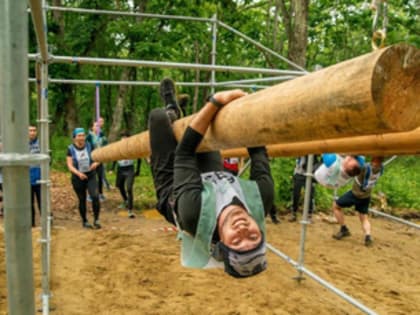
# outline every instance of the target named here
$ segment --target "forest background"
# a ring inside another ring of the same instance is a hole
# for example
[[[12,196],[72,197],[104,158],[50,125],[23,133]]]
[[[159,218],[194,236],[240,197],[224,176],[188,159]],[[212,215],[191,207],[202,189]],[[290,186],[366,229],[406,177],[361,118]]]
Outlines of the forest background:
[[[314,70],[317,65],[324,67],[370,52],[372,32],[372,12],[369,1],[305,0],[229,1],[99,0],[51,0],[50,5],[106,10],[116,10],[169,15],[177,15],[210,18],[216,13],[218,19],[310,71]],[[48,11],[48,40],[50,52],[54,55],[91,57],[210,64],[212,44],[211,27],[209,23],[138,17],[119,17],[107,15],[85,14],[57,11]],[[65,158],[67,145],[71,142],[70,131],[79,126],[89,128],[95,119],[95,85],[49,84],[49,111],[52,121],[50,132],[53,168],[65,171]],[[133,134],[147,130],[147,115],[151,109],[162,106],[157,86],[102,85],[100,89],[101,115],[106,121],[105,132],[111,142],[117,140],[120,131],[125,128]],[[49,68],[50,78],[72,79],[130,81],[160,81],[165,75],[183,82],[209,82],[211,73],[204,71],[84,65],[74,64],[52,64]],[[400,209],[420,209],[420,159],[415,156],[399,157],[390,164],[375,189],[375,194],[385,193],[389,206]],[[246,42],[231,32],[219,27],[217,37],[217,51],[216,60],[218,65],[244,66],[265,68],[288,69],[287,64]],[[419,0],[389,0],[388,5],[388,20],[386,45],[403,42],[420,47]],[[283,210],[290,206],[291,192],[291,181],[295,158],[274,158],[271,163],[273,175],[276,185],[276,204]],[[135,192],[137,209],[154,207],[155,200],[150,171],[147,163],[143,163],[140,179],[136,181]],[[179,87],[178,92],[190,95],[188,114],[198,111],[210,91],[209,87]],[[331,208],[332,191],[317,186],[316,203],[319,210]],[[226,72],[216,72],[216,81],[247,79],[257,77],[249,74]],[[32,124],[36,122],[38,110],[35,84],[30,84],[30,112]],[[30,33],[30,52],[36,53],[36,39],[32,23],[29,23]],[[35,63],[30,63],[30,76],[35,78]],[[409,216],[420,212],[411,210]],[[340,190],[339,194],[347,190],[348,186]]]

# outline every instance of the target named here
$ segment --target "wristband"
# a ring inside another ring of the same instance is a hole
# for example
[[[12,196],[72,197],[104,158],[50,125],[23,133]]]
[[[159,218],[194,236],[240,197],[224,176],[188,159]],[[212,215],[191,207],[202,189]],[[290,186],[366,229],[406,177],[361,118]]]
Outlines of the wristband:
[[[211,103],[215,106],[220,109],[220,108],[224,106],[225,105],[221,103],[215,99],[213,95],[210,95],[207,100],[207,101]]]

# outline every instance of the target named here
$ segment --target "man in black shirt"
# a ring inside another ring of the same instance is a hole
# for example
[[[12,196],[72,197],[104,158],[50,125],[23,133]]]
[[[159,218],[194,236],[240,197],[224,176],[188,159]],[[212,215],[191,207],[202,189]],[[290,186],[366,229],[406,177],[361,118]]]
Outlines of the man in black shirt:
[[[251,159],[251,172],[249,181],[243,180],[223,171],[222,160],[219,152],[196,153],[196,151],[207,129],[220,108],[237,98],[244,96],[245,92],[238,90],[219,92],[211,96],[186,129],[182,139],[178,145],[173,133],[171,122],[175,118],[180,117],[181,111],[176,102],[175,87],[172,80],[164,79],[161,83],[161,94],[167,109],[155,109],[150,113],[149,122],[152,172],[158,200],[157,209],[169,222],[177,225],[181,229],[182,247],[182,262],[184,266],[200,268],[220,266],[230,275],[236,277],[249,277],[266,269],[264,216],[272,207],[274,192],[274,187],[265,147],[248,148]]]

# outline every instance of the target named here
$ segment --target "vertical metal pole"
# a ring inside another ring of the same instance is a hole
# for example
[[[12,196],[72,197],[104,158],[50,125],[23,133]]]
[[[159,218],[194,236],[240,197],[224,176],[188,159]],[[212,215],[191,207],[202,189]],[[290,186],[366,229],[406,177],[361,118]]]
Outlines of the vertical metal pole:
[[[29,121],[28,100],[28,28],[27,1],[3,0],[0,5],[0,119],[2,119],[3,153],[28,154],[29,150],[28,143],[28,125]],[[35,313],[34,296],[34,286],[32,260],[32,244],[29,166],[5,166],[1,167],[3,173],[5,242],[6,254],[7,286],[8,296],[8,315],[29,315]]]
[[[96,86],[95,90],[96,94],[95,93],[96,107],[96,117],[97,128],[95,131],[98,137],[99,137],[101,131],[99,126],[100,112],[100,84],[98,83],[97,82],[95,86]]]
[[[309,224],[308,217],[309,208],[311,196],[311,192],[313,177],[313,163],[314,157],[312,154],[307,156],[308,161],[307,162],[305,189],[304,204],[303,215],[301,223],[302,224],[301,228],[300,251],[298,261],[298,276],[295,278],[299,281],[303,279],[302,273],[302,269],[304,264],[304,254],[305,246],[306,232],[307,224]]]
[[[51,230],[51,220],[52,220],[50,204],[50,175],[49,162],[46,161],[41,164],[41,178],[40,182],[41,186],[41,217],[42,237],[40,241],[41,245],[41,253],[42,275],[41,279],[42,291],[42,311],[43,315],[47,315],[49,312],[49,305],[50,289],[49,285],[50,271],[50,252]],[[41,154],[49,155],[49,131],[48,96],[48,60],[43,59],[41,65],[41,103],[39,117]],[[45,0],[42,0],[42,18],[43,30],[46,34],[47,30],[46,18],[47,12]],[[46,50],[48,51],[47,41],[45,42]]]
[[[41,163],[41,178],[40,182],[41,186],[41,224],[42,228],[41,251],[42,256],[41,260],[42,266],[42,311],[44,315],[48,314],[49,306],[49,298],[50,294],[49,287],[50,261],[51,220],[50,197],[49,165],[48,161]],[[41,63],[41,113],[39,121],[40,129],[40,138],[41,154],[49,154],[49,130],[48,107],[48,63]]]
[[[212,46],[211,59],[211,63],[214,67],[216,65],[217,45],[217,14],[214,14],[212,18],[213,22],[212,27]],[[211,95],[215,92],[216,74],[215,70],[211,70]]]

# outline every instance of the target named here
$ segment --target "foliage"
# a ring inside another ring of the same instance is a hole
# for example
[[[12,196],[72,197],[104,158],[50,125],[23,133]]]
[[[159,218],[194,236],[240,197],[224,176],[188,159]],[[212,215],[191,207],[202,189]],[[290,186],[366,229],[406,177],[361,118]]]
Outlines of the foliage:
[[[212,55],[212,24],[168,19],[130,17],[62,12],[48,12],[48,40],[51,53],[57,56],[81,56],[156,61],[210,64]],[[278,53],[287,56],[290,40],[286,34],[286,16],[274,9],[278,1],[198,0],[191,1],[137,0],[54,0],[64,6],[94,9],[130,11],[169,15],[177,15],[210,18],[216,13],[219,20],[269,48],[276,47]],[[318,64],[325,67],[371,51],[370,41],[371,35],[372,14],[367,1],[312,0],[309,5],[307,62],[306,67],[311,70]],[[54,168],[65,169],[65,157],[71,129],[77,126],[89,127],[95,116],[95,85],[50,84],[48,94],[50,115],[53,119],[51,131],[51,144]],[[157,86],[133,86],[122,97],[118,86],[105,85],[100,87],[101,114],[106,120],[105,133],[109,131],[112,124],[129,129],[132,134],[147,129],[147,115],[151,109],[161,105]],[[269,68],[286,68],[285,63],[256,47],[219,25],[217,35],[217,64]],[[420,208],[417,196],[419,179],[418,158],[402,158],[390,166],[377,188],[386,192],[392,205]],[[389,19],[387,44],[406,42],[420,48],[420,28],[417,0],[388,0],[388,15]],[[50,64],[49,73],[50,78],[101,80],[120,80],[126,68],[113,66],[104,67],[92,65],[64,64]],[[179,81],[192,82],[197,78],[202,82],[211,81],[210,73],[202,71],[139,67],[129,69],[129,80],[137,81],[158,82],[165,76],[170,76]],[[293,171],[293,159],[278,158],[272,161],[273,174],[276,184],[276,202],[285,207],[290,203],[291,176]],[[179,92],[190,94],[197,102],[188,106],[188,113],[201,106],[201,100],[211,92],[207,86],[199,89],[188,87],[177,88]],[[216,81],[247,79],[259,77],[254,75],[224,71],[216,73]],[[316,196],[317,207],[328,208],[332,201],[331,192],[319,187]],[[35,85],[31,84],[30,111],[32,122],[36,121],[37,110]],[[124,99],[122,121],[113,121],[113,115],[119,95]],[[30,52],[37,52],[33,26],[30,22]],[[140,180],[149,186],[151,182],[146,165]],[[30,76],[35,78],[35,66],[30,63]],[[290,9],[294,1],[284,0],[286,9]],[[154,199],[152,193],[139,191],[149,196],[148,200]]]

